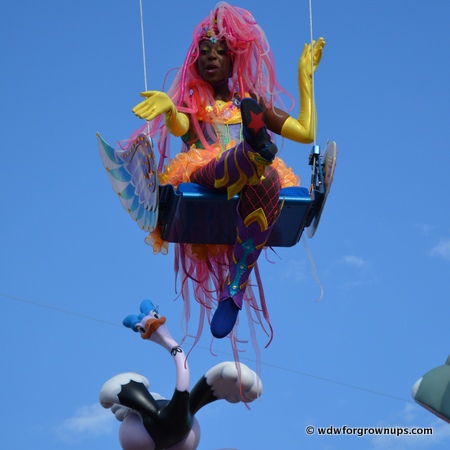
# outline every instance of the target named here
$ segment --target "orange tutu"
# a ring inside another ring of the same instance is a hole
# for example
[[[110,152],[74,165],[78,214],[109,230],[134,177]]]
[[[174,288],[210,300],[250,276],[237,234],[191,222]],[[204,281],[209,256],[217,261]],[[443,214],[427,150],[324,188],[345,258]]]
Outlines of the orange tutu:
[[[176,155],[159,175],[160,185],[171,184],[176,187],[181,183],[190,181],[190,176],[199,168],[205,165],[222,152],[219,146],[215,146],[210,149],[202,149],[192,148],[187,151]],[[299,176],[295,175],[291,167],[287,167],[282,158],[276,157],[271,165],[277,172],[280,178],[282,188],[301,185]],[[237,145],[235,141],[230,141],[227,147],[224,151]]]
[[[190,182],[190,177],[195,171],[215,158],[222,152],[221,148],[217,145],[208,149],[202,149],[192,148],[185,152],[177,154],[169,163],[159,175],[160,185],[171,184],[175,187],[182,183]],[[282,158],[276,157],[271,165],[277,172],[280,178],[281,188],[296,186],[300,186],[300,177],[295,175],[291,167],[287,167]],[[168,243],[162,240],[159,227],[152,231],[144,241],[152,247],[155,254],[157,253],[168,254]],[[200,245],[196,244],[195,251],[190,252],[192,257],[195,255],[197,260],[206,260],[210,252],[208,249],[209,245]],[[236,141],[230,141],[225,150],[236,145]],[[217,253],[217,245],[211,245],[211,249],[212,254]],[[199,247],[205,247],[201,252]]]

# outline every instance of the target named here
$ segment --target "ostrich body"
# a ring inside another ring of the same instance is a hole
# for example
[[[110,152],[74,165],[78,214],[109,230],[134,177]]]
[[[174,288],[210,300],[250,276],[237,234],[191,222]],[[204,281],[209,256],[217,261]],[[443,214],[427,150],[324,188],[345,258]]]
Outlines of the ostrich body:
[[[170,352],[176,366],[176,384],[173,396],[170,400],[164,399],[157,394],[153,394],[148,391],[149,383],[145,377],[136,373],[129,372],[117,375],[104,384],[99,394],[100,403],[106,408],[110,408],[118,420],[122,422],[119,433],[119,439],[123,450],[196,450],[200,439],[200,428],[195,415],[202,407],[218,399],[224,399],[232,403],[243,402],[250,403],[262,394],[262,384],[257,374],[242,363],[225,362],[212,367],[197,383],[189,393],[190,379],[189,368],[183,350],[173,338],[165,325],[166,319],[160,316],[151,302],[146,300],[140,304],[141,313],[139,316],[131,315],[124,320],[124,325],[140,333],[142,338],[157,343]]]

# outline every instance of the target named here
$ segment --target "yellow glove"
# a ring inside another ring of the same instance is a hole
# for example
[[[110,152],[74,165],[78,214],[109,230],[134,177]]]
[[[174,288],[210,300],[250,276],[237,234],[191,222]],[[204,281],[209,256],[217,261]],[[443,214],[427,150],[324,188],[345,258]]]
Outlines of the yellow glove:
[[[298,85],[300,96],[300,112],[297,120],[289,116],[282,126],[281,135],[284,137],[297,142],[306,143],[310,143],[314,141],[317,121],[315,105],[312,96],[312,70],[316,70],[321,59],[323,46],[325,46],[325,42],[323,38],[319,38],[317,42],[313,41],[309,44],[305,45],[298,64]],[[311,62],[311,53],[313,53],[313,68]],[[313,52],[310,51],[313,47]]]
[[[164,114],[165,124],[169,132],[175,136],[182,136],[189,130],[189,119],[185,114],[178,112],[173,102],[168,95],[163,92],[157,91],[147,91],[140,94],[143,97],[147,97],[144,101],[135,106],[132,110],[134,114],[143,119],[150,121],[162,114]]]

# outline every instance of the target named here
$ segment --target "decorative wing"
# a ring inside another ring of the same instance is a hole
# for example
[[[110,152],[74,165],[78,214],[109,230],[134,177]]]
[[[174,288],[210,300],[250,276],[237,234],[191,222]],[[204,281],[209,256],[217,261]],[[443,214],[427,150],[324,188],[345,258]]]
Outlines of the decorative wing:
[[[333,180],[337,156],[337,146],[335,142],[330,142],[325,149],[322,162],[323,166],[323,192],[316,192],[316,209],[312,224],[308,227],[306,231],[309,238],[313,237],[317,229],[331,186]]]
[[[159,189],[158,175],[155,163],[152,143],[146,135],[140,134],[127,150],[116,150],[108,144],[97,134],[100,156],[114,190],[118,195],[123,207],[143,231],[150,232],[154,230],[158,221]]]

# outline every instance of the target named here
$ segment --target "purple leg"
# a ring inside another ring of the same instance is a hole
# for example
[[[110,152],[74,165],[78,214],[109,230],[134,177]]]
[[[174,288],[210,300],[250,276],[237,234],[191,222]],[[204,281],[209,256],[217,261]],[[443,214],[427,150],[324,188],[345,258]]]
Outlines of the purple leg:
[[[269,166],[276,152],[276,146],[270,141],[262,120],[262,110],[254,100],[242,101],[241,107],[246,141],[223,153],[205,166],[196,171],[191,177],[192,181],[209,188],[226,189],[229,199],[240,192],[237,222],[237,237],[233,250],[233,259],[230,265],[228,278],[220,296],[219,304],[211,323],[211,333],[217,338],[222,338],[228,335],[234,327],[239,311],[242,307],[244,295],[249,276],[262,250],[270,235],[271,230],[278,213],[280,183],[277,172]]]

